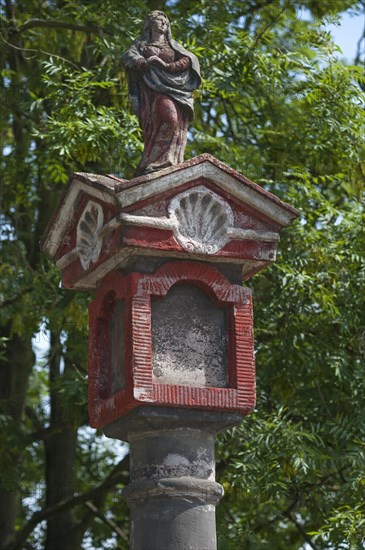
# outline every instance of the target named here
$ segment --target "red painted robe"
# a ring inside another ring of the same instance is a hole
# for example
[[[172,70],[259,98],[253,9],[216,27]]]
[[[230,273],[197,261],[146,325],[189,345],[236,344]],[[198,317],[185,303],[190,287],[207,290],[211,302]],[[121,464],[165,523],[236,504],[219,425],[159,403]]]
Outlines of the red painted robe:
[[[138,115],[144,136],[144,152],[135,174],[138,175],[158,170],[183,162],[189,121],[193,118],[193,106],[192,91],[200,85],[199,65],[195,56],[178,45],[176,49],[168,44],[162,47],[146,43],[143,45],[137,42],[123,55],[123,60],[128,69],[130,93],[135,114]],[[158,56],[168,65],[163,67],[157,63],[147,65],[146,59],[152,56]]]

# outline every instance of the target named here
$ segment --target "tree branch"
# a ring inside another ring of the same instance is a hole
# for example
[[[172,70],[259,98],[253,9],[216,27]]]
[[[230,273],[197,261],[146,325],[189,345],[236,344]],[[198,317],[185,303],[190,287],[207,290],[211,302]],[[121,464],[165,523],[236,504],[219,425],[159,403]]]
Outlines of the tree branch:
[[[249,51],[251,51],[255,50],[255,49],[263,35],[280,19],[284,12],[290,4],[288,3],[290,2],[285,2],[282,8],[275,17],[272,18],[258,34],[255,38],[254,42]]]
[[[92,502],[88,501],[84,504],[93,514],[94,515],[100,519],[107,525],[113,529],[123,540],[128,541],[128,537],[124,531],[112,520],[105,517],[100,511]]]
[[[45,28],[66,29],[88,33],[93,33],[106,32],[103,28],[95,25],[83,25],[77,24],[61,21],[32,18],[27,21],[19,27],[18,32],[21,33],[33,28]]]
[[[90,524],[94,514],[88,506],[87,512],[79,523],[78,526],[78,530],[80,533],[84,533]],[[120,471],[124,471],[124,469],[129,469],[128,463],[129,459],[129,454],[123,460],[118,463],[110,473],[107,479],[111,477],[116,473]],[[98,498],[94,500],[93,504],[100,510],[103,507],[107,494],[105,491],[104,493],[100,494]]]
[[[317,550],[317,546],[314,544],[312,540],[307,534],[303,528],[297,520],[289,513],[284,512],[283,514],[297,529],[301,534],[306,542],[313,550]]]
[[[59,513],[89,501],[93,501],[98,499],[108,492],[112,488],[119,483],[125,481],[124,471],[123,473],[124,465],[129,461],[129,455],[127,455],[117,464],[110,475],[97,487],[79,495],[61,501],[56,504],[34,513],[21,531],[17,536],[14,543],[6,550],[22,550],[27,539],[30,534],[39,523]]]
[[[63,57],[50,52],[45,51],[41,49],[29,48],[18,47],[18,46],[6,40],[3,35],[0,34],[0,38],[5,44],[14,49],[23,52],[28,53],[26,52],[33,53],[39,55],[40,53],[60,60],[74,67],[78,70],[81,68],[76,65],[76,64],[67,59]],[[28,59],[30,58],[25,58]]]
[[[355,65],[359,65],[361,62],[361,56],[363,52],[362,49],[365,37],[365,25],[362,34],[357,42],[357,47],[355,59],[354,61]]]
[[[33,287],[28,287],[30,288],[26,288],[21,291],[15,296],[11,298],[3,300],[0,304],[0,308],[6,307],[13,304],[19,300],[25,295],[33,291]]]

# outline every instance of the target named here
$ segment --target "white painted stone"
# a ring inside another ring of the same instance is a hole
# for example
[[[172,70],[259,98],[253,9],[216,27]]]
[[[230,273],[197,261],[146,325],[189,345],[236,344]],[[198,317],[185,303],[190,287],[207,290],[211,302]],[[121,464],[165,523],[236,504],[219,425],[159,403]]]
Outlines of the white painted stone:
[[[95,197],[110,205],[118,206],[122,209],[150,199],[186,183],[200,179],[205,180],[215,187],[224,191],[246,205],[254,208],[258,213],[282,226],[287,226],[300,214],[289,205],[280,201],[273,195],[266,192],[243,176],[230,170],[221,163],[217,166],[218,161],[208,155],[204,155],[200,161],[198,156],[194,165],[187,161],[182,165],[149,175],[139,185],[124,189],[115,185],[119,181],[112,177],[78,173],[74,175],[55,216],[48,230],[42,243],[44,249],[51,258],[55,256],[60,245],[64,242],[65,236],[71,220],[76,212],[83,194],[89,195],[91,199]],[[106,224],[102,231],[106,233],[123,222],[118,215],[111,223]],[[152,209],[141,213],[146,214],[145,218],[152,217],[161,218],[162,210],[158,213]],[[246,226],[238,218],[230,228]],[[256,230],[265,232],[266,227],[255,224]],[[270,231],[266,236],[262,236],[261,240],[275,240],[270,238]],[[72,257],[64,259],[63,264],[67,264]],[[254,229],[249,222],[246,229]],[[245,238],[242,232],[236,238]]]
[[[118,252],[89,272],[84,275],[84,277],[75,282],[72,286],[73,289],[90,290],[95,289],[99,281],[113,269],[117,269],[120,265],[125,265],[129,260],[137,251],[136,249],[122,247]],[[56,265],[58,266],[58,261]]]
[[[78,174],[76,174],[61,204],[58,209],[53,223],[49,230],[43,245],[46,252],[53,258],[56,253],[58,248],[63,241],[64,236],[75,213],[79,204],[80,197],[84,194],[97,198],[108,204],[114,205],[115,201],[113,196],[112,186],[105,186],[105,191],[97,189],[77,179]]]
[[[179,466],[183,464],[185,465],[189,465],[189,460],[185,457],[181,455],[173,453],[169,453],[164,459],[162,463],[168,466]]]
[[[168,209],[169,215],[173,223],[173,232],[176,239],[185,250],[192,252],[201,252],[207,254],[214,254],[224,247],[229,239],[228,234],[228,230],[234,223],[234,219],[233,212],[229,204],[214,192],[203,186],[198,186],[174,197],[171,201]]]
[[[77,225],[76,238],[76,249],[82,266],[84,270],[88,269],[91,263],[95,263],[97,260],[100,254],[102,246],[102,239],[98,234],[98,232],[102,227],[104,219],[103,210],[100,204],[93,201],[89,201],[82,214]]]
[[[245,183],[234,177],[219,167],[208,161],[203,162],[183,169],[183,170],[158,174],[158,178],[144,182],[137,186],[118,192],[116,197],[121,207],[124,208],[165,192],[185,183],[200,178],[204,178],[218,187],[232,195],[244,203],[255,208],[259,212],[281,225],[286,226],[290,224],[296,216],[293,212],[289,211],[286,204],[275,202],[259,190],[259,186],[255,189],[246,185]]]

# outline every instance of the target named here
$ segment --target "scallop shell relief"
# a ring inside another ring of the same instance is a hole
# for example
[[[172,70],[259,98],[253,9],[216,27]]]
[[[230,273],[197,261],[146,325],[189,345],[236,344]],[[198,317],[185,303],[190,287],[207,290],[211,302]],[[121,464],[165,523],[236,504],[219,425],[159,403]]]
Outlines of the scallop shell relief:
[[[183,193],[173,198],[169,206],[169,216],[175,225],[174,234],[175,238],[184,249],[188,251],[198,253],[213,254],[219,251],[226,244],[229,239],[228,234],[228,229],[233,226],[233,213],[231,207],[219,196],[203,186],[199,186]]]
[[[84,270],[88,269],[91,263],[96,262],[100,253],[102,245],[102,239],[98,236],[98,232],[103,224],[103,210],[100,204],[90,201],[89,202],[83,212],[78,224],[76,242],[80,261]]]

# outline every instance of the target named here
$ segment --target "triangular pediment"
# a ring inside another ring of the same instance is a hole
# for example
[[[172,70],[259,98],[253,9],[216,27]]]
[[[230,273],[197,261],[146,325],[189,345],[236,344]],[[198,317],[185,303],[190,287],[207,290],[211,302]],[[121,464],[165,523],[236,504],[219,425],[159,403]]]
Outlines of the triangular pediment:
[[[233,198],[236,204],[251,208],[266,219],[281,227],[289,225],[299,214],[297,210],[260,186],[215,158],[209,154],[203,154],[178,165],[158,172],[128,180],[124,180],[118,177],[84,173],[75,173],[71,178],[60,205],[49,223],[41,245],[50,257],[56,257],[58,249],[70,227],[70,221],[76,216],[80,203],[84,197],[93,200],[122,212],[137,210],[141,204],[159,201],[162,196],[173,191],[177,193],[189,183],[199,185],[206,183],[211,190],[219,194],[223,192]]]
[[[247,279],[274,261],[280,230],[290,224],[299,214],[297,210],[250,180],[208,154],[203,154],[174,167],[129,180],[124,180],[112,175],[104,176],[86,173],[74,173],[59,205],[48,226],[42,242],[42,247],[49,256],[57,260],[57,265],[62,272],[63,285],[71,288],[90,289],[95,287],[105,274],[117,267],[125,267],[137,257],[172,258],[201,260],[216,263],[242,265],[242,277]]]
[[[60,245],[64,240],[64,236],[69,230],[73,220],[76,216],[83,199],[87,197],[90,200],[95,200],[112,207],[117,207],[115,191],[116,180],[111,177],[94,174],[84,173],[74,173],[71,177],[69,183],[66,188],[60,203],[49,222],[40,245],[50,257],[54,258]]]
[[[142,176],[129,181],[123,180],[115,186],[116,197],[121,208],[129,208],[142,202],[156,198],[165,193],[169,192],[173,189],[177,191],[186,184],[193,181],[207,182],[213,190],[229,193],[239,204],[250,206],[263,215],[283,227],[289,225],[300,213],[294,208],[249,179],[208,154],[203,154],[177,166],[146,176]]]

